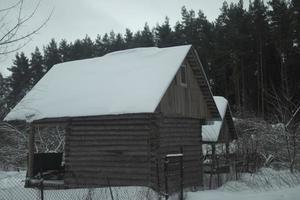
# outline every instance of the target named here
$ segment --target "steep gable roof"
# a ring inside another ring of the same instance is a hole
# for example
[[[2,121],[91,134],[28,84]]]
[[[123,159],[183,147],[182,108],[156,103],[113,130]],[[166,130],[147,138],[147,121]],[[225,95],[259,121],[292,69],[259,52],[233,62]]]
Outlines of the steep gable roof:
[[[45,118],[51,118],[116,114],[154,112],[156,108],[186,56],[192,49],[191,45],[162,48],[153,47],[147,48],[139,48],[113,52],[101,57],[94,58],[63,63],[55,65],[33,88],[17,105],[6,117],[5,120],[25,120],[29,122]]]

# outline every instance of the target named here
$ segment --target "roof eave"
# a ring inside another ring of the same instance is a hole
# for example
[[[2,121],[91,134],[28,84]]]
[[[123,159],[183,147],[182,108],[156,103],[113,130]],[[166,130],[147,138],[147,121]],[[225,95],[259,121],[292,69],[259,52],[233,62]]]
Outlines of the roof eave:
[[[199,86],[202,91],[203,95],[208,107],[209,112],[210,110],[211,116],[206,120],[213,120],[215,121],[222,120],[214,100],[213,97],[211,90],[209,86],[208,80],[201,62],[197,52],[196,51],[192,46],[186,58],[191,66],[192,69],[197,80]]]

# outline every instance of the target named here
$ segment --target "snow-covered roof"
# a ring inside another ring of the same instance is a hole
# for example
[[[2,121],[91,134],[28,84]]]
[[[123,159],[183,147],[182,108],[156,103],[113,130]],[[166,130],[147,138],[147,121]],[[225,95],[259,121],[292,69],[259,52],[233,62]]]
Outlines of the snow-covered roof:
[[[212,124],[202,126],[202,141],[211,142],[215,142],[218,140],[219,136],[225,116],[228,105],[228,101],[223,97],[219,96],[215,96],[213,97],[217,107],[222,120],[218,121],[213,121]]]
[[[113,114],[133,113],[154,112],[156,108],[183,61],[192,46],[190,45],[162,48],[153,47],[147,48],[139,48],[114,52],[100,57],[63,63],[55,65],[51,69],[15,107],[5,118],[6,121],[15,120],[25,120],[28,122],[45,118],[104,115]]]

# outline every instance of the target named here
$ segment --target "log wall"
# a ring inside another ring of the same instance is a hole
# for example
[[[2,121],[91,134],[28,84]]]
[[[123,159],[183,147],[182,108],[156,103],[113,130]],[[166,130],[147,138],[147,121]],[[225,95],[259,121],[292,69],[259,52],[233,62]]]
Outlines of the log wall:
[[[74,118],[70,121],[66,132],[65,147],[65,164],[66,168],[65,177],[65,184],[66,188],[95,187],[107,186],[109,181],[112,186],[148,186],[160,191],[164,191],[164,181],[163,160],[167,154],[176,153],[180,153],[180,147],[183,147],[184,159],[184,187],[202,186],[202,159],[201,136],[201,120],[196,118],[172,117],[167,117],[157,113],[155,114],[138,114],[126,115],[106,116],[95,118]],[[179,180],[180,168],[176,168],[178,176],[169,179],[170,191],[175,190],[179,190]]]
[[[180,148],[183,147],[183,161],[184,173],[183,184],[185,188],[189,187],[193,187],[202,186],[202,158],[201,135],[201,120],[196,118],[170,117],[161,117],[158,124],[159,130],[159,143],[157,151],[157,155],[159,156],[159,176],[160,184],[159,182],[160,191],[164,191],[165,189],[164,159],[167,154],[173,154],[180,153]],[[180,167],[170,166],[170,170],[171,174],[177,174],[174,176],[169,176],[168,181],[169,187],[169,191],[175,191],[179,189],[180,171]],[[158,188],[157,177],[153,180]]]
[[[70,188],[79,187],[91,187],[108,186],[108,180],[112,186],[128,186],[132,185],[141,186],[148,186],[150,182],[150,161],[149,157],[150,153],[149,139],[152,122],[152,114],[135,114],[133,115],[120,115],[104,117],[80,119],[75,118],[70,122],[66,137],[65,154],[66,169],[65,178],[65,185]]]

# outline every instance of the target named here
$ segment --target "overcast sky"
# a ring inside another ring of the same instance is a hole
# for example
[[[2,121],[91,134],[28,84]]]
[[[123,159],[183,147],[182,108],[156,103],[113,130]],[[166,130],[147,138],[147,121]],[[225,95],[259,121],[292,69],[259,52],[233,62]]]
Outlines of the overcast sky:
[[[151,28],[158,23],[162,23],[167,15],[170,19],[170,22],[173,26],[181,17],[180,11],[182,6],[186,6],[188,9],[192,9],[196,11],[202,10],[209,20],[212,21],[219,15],[223,0],[41,0],[40,6],[32,19],[18,32],[25,33],[37,27],[44,22],[53,9],[52,15],[46,26],[42,28],[22,50],[28,57],[37,45],[42,50],[43,46],[49,43],[50,39],[54,38],[58,41],[64,38],[69,42],[79,38],[83,38],[87,34],[94,40],[98,33],[101,35],[112,30],[123,33],[127,27],[133,31],[142,29],[146,21]],[[8,74],[6,68],[12,66],[12,59],[14,59],[15,53],[5,56],[0,56],[0,72],[6,75]],[[24,8],[22,12],[24,16],[32,12],[38,0],[24,0]],[[19,0],[0,0],[0,10],[15,4]],[[17,14],[17,10],[12,10],[5,19],[8,24],[13,24]],[[227,2],[238,2],[238,0],[227,0]]]

